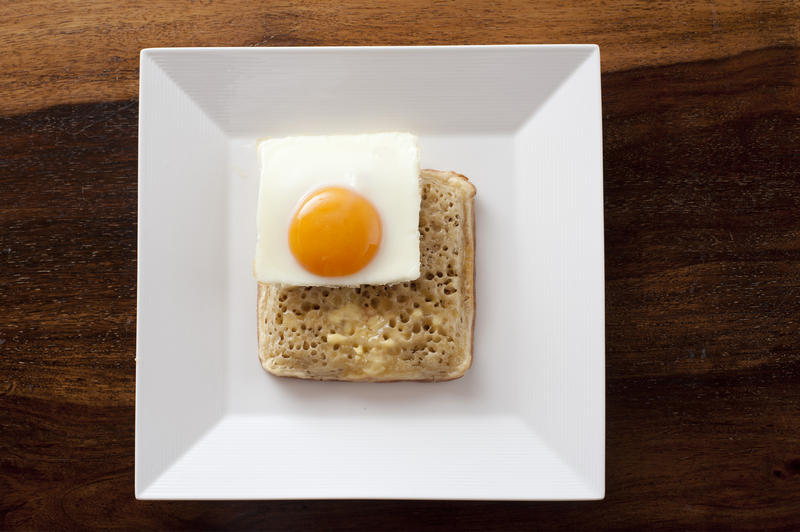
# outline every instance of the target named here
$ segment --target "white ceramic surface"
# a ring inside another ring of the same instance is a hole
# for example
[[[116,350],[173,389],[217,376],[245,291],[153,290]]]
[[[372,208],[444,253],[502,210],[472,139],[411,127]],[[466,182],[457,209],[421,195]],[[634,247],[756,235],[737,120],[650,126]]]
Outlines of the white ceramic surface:
[[[605,409],[602,145],[599,50],[593,45],[545,46],[144,49],[140,69],[138,301],[136,407],[136,497],[143,499],[294,499],[323,498],[502,499],[595,499],[604,497]],[[477,187],[476,319],[474,365],[462,379],[444,383],[325,383],[277,379],[262,371],[256,353],[256,285],[252,273],[258,179],[255,143],[260,136],[357,133],[406,130],[419,135],[423,166],[466,174]]]

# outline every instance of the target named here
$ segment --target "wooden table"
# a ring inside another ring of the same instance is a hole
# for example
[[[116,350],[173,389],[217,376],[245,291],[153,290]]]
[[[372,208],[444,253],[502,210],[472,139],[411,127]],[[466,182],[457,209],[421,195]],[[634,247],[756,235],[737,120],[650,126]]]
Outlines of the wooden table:
[[[800,529],[800,5],[796,0],[677,2],[560,2],[406,1],[390,8],[352,0],[289,1],[269,6],[247,1],[150,4],[76,1],[0,3],[0,363],[0,529],[162,528],[312,530],[676,529]],[[447,502],[138,502],[133,496],[138,51],[143,47],[164,46],[551,43],[599,43],[603,62],[607,323],[607,498],[600,502],[548,503]]]

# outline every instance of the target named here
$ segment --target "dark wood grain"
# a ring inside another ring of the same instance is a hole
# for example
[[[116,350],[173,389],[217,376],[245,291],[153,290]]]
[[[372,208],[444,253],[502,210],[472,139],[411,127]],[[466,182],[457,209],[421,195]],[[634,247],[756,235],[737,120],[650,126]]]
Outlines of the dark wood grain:
[[[0,193],[0,529],[207,529],[334,530],[711,529],[800,530],[800,148],[800,8],[795,2],[724,2],[702,3],[576,3],[563,6],[466,3],[462,10],[445,3],[413,2],[390,10],[352,3],[272,6],[206,4],[156,9],[81,3],[0,5],[0,40],[10,52],[0,57]],[[133,457],[137,156],[136,54],[140,46],[194,44],[332,44],[598,41],[603,58],[607,327],[607,498],[601,502],[545,503],[320,501],[316,502],[140,502],[133,499]]]
[[[267,5],[249,0],[119,2],[112,0],[71,0],[67,1],[29,0],[25,3],[0,1],[0,48],[7,52],[0,55],[0,114],[19,113],[66,103],[127,100],[136,97],[138,90],[138,53],[141,48],[167,46],[275,46],[562,43],[600,43],[606,71],[718,58],[772,46],[796,46],[800,37],[800,11],[795,0],[682,0],[660,1],[624,0],[540,0],[534,3],[523,0],[407,0],[389,3],[366,0],[285,0]]]

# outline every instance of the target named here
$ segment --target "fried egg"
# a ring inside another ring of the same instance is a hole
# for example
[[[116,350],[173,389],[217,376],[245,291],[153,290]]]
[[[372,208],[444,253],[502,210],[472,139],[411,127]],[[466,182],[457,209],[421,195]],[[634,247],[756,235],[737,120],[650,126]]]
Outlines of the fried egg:
[[[419,186],[419,151],[416,137],[406,132],[357,135],[292,137],[264,140],[257,145],[261,174],[258,202],[255,276],[258,281],[300,286],[350,286],[362,284],[388,284],[418,279],[420,273],[419,226],[420,191]]]

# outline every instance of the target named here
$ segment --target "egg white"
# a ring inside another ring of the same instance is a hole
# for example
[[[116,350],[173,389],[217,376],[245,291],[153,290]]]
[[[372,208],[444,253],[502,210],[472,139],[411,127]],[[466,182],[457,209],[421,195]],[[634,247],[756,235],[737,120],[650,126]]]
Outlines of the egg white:
[[[358,135],[290,137],[264,140],[257,145],[261,172],[257,219],[257,240],[255,258],[255,275],[257,281],[302,286],[350,286],[362,284],[386,284],[415,280],[420,276],[419,225],[420,194],[419,183],[419,150],[416,136],[406,133],[380,133]],[[302,199],[313,191],[330,186],[344,186],[355,190],[371,202],[379,213],[382,225],[382,239],[378,252],[370,263],[357,273],[343,277],[322,277],[308,272],[296,261],[289,247],[288,232],[290,221]]]

